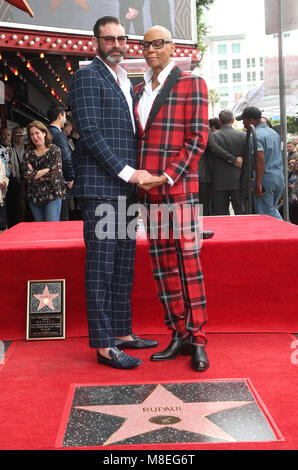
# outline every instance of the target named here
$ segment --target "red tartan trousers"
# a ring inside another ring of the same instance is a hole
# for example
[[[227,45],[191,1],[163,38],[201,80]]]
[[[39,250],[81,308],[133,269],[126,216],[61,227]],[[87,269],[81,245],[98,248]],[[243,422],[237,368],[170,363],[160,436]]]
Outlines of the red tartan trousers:
[[[207,341],[203,326],[207,321],[206,298],[204,280],[200,262],[200,246],[198,200],[194,195],[170,196],[166,197],[152,196],[146,195],[143,204],[143,216],[148,238],[154,278],[156,283],[159,298],[163,308],[166,326],[177,336],[184,337],[190,335],[192,344],[206,345]]]

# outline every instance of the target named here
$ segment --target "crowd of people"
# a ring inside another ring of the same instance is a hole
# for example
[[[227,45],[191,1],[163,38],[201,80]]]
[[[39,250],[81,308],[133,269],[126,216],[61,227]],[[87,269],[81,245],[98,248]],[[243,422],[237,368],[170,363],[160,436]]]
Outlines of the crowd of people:
[[[245,111],[243,115],[234,117],[231,111],[225,110],[220,112],[218,118],[209,119],[209,137],[206,149],[199,163],[199,187],[200,201],[204,208],[204,215],[214,215],[244,214],[246,209],[245,192],[247,181],[243,177],[245,170],[244,165],[245,159],[250,158],[252,166],[251,189],[251,213],[266,214],[279,219],[283,218],[283,195],[284,183],[283,166],[279,134],[273,130],[270,120],[263,116],[258,108],[250,106]],[[289,219],[294,224],[298,224],[297,213],[298,209],[297,198],[298,185],[296,176],[298,163],[298,137],[293,137],[287,142],[288,167]],[[263,167],[261,171],[261,190],[256,195],[256,182],[257,162],[254,162],[252,137],[247,141],[247,129],[251,123],[256,127],[257,146],[258,156],[263,159]],[[239,130],[234,126],[235,120],[243,120],[243,129]]]
[[[79,138],[79,134],[73,121],[62,106],[53,105],[48,111],[49,127],[38,121],[31,122],[25,129],[17,124],[13,129],[1,128],[0,133],[0,231],[11,227],[22,221],[41,221],[76,220],[81,218],[80,208],[71,191],[74,175],[72,156]],[[209,120],[209,136],[207,146],[198,164],[199,188],[199,201],[203,208],[203,215],[240,215],[245,213],[243,162],[245,158],[252,158],[247,146],[245,124],[241,131],[236,128],[233,113],[229,110],[222,110],[218,117]],[[287,142],[288,170],[289,220],[298,226],[298,137],[294,137]],[[270,202],[270,207],[259,206],[266,198],[255,198],[252,187],[252,212],[270,215],[277,218],[283,218],[283,174],[281,154],[278,149],[277,164],[274,169],[274,181],[278,175],[280,181],[279,189]],[[261,115],[261,111],[253,107],[249,107],[261,122],[254,121],[257,127],[260,125],[273,131],[270,121]],[[280,145],[279,136],[275,136],[276,148]],[[38,133],[43,140],[34,140]],[[41,168],[49,168],[46,173],[40,171]],[[57,211],[47,210],[57,205]],[[272,179],[272,173],[267,178]],[[267,187],[266,196],[269,194]],[[48,167],[44,167],[47,161]],[[238,116],[238,120],[243,118]]]
[[[67,119],[66,110],[59,105],[52,105],[48,111],[48,117],[50,124],[47,126],[39,121],[31,121],[26,128],[17,125],[12,129],[1,127],[0,135],[0,232],[21,222],[42,221],[60,221],[80,218],[79,210],[71,196],[71,189],[74,178],[74,173],[72,161],[72,153],[79,138],[74,123]]]
[[[4,230],[24,221],[58,221],[80,219],[81,213],[78,204],[71,191],[74,178],[72,158],[79,136],[76,126],[63,107],[53,105],[48,112],[48,117],[51,124],[47,127],[39,121],[32,121],[26,128],[17,125],[12,129],[0,128],[0,231]],[[245,202],[243,198],[243,161],[247,152],[246,129],[238,130],[234,125],[235,119],[231,110],[222,110],[218,117],[209,120],[209,136],[206,149],[199,162],[198,170],[199,182],[199,201],[203,208],[203,215],[240,215],[245,213]],[[289,218],[291,223],[298,225],[298,136],[287,141],[288,171]],[[258,207],[258,201],[252,197],[252,212],[263,213],[279,218],[283,217],[283,201],[282,192],[280,189],[274,204],[274,213]],[[261,117],[261,123],[272,129],[270,121],[266,117]],[[283,172],[280,160],[277,172],[281,178]],[[58,207],[54,212],[49,209],[55,205]],[[46,172],[40,171],[46,167]],[[38,133],[41,139],[37,138]]]
[[[298,137],[294,137],[292,140],[287,143],[288,159],[288,186],[289,208],[289,219],[293,224],[298,225]],[[283,215],[283,202],[281,201],[279,208],[280,213]]]

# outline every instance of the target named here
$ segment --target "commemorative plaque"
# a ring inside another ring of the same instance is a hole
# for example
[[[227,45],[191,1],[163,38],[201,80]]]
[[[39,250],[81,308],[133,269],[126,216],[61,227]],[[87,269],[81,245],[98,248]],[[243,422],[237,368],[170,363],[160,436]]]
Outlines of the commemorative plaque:
[[[65,339],[65,280],[28,281],[27,290],[27,327],[26,340],[32,340],[61,339]]]

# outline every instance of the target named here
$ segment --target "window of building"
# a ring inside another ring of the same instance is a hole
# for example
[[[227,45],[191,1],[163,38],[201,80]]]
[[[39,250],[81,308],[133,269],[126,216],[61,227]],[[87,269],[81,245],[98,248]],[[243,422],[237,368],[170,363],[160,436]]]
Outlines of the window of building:
[[[241,68],[241,59],[233,59],[232,62],[232,67],[233,69],[237,69]]]
[[[252,72],[248,72],[247,75],[247,79],[248,83],[250,81],[256,81],[256,72],[254,71]]]
[[[240,93],[241,93],[242,89],[242,87],[240,86],[234,86],[233,89],[233,94]]]
[[[218,45],[218,54],[222,55],[227,54],[227,45],[223,44],[222,45]]]
[[[228,96],[229,94],[229,92],[228,87],[220,87],[219,92],[221,97],[222,96]]]
[[[256,59],[255,58],[251,58],[251,67],[254,68],[256,67]]]
[[[264,58],[262,57],[260,57],[259,60],[260,67],[264,67]]]
[[[219,83],[228,83],[228,74],[219,74]]]
[[[247,58],[247,68],[250,68],[251,65],[250,58]]]
[[[232,53],[240,53],[240,43],[235,43],[233,44],[232,45]]]
[[[233,73],[232,79],[234,83],[237,82],[241,82],[241,73]]]
[[[260,80],[263,81],[264,79],[264,71],[260,71]]]
[[[227,70],[228,63],[227,60],[219,60],[219,70]]]
[[[228,101],[221,101],[220,104],[221,109],[225,109],[228,108],[228,103],[229,105]]]

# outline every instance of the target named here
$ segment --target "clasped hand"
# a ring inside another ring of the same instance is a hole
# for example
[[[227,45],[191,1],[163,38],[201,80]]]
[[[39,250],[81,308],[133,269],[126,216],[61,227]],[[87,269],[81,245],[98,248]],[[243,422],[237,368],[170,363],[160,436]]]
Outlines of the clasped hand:
[[[154,176],[149,173],[148,171],[144,170],[136,170],[129,181],[130,183],[134,183],[138,185],[138,187],[147,191],[163,184],[167,181],[167,179],[165,175],[158,176]]]

